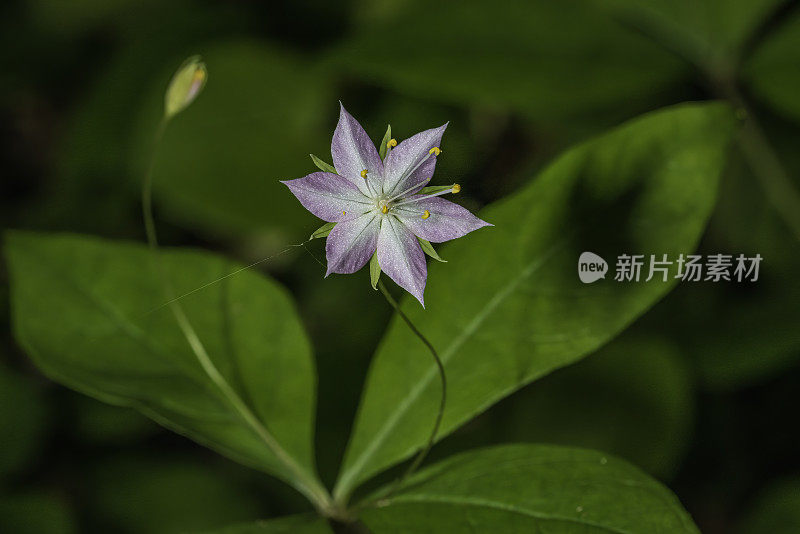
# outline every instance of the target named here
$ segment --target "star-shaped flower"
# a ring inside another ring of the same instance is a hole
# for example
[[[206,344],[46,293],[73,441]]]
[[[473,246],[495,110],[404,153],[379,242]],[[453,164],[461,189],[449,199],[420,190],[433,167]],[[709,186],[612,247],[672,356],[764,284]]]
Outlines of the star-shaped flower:
[[[474,230],[490,224],[476,217],[463,207],[443,199],[439,195],[459,192],[458,183],[427,194],[419,192],[432,180],[441,139],[447,124],[421,132],[399,143],[392,139],[387,142],[386,155],[383,160],[361,125],[341,106],[340,117],[332,139],[331,153],[336,173],[314,172],[304,177],[284,182],[305,208],[318,217],[335,225],[328,235],[326,245],[327,273],[354,273],[363,267],[376,252],[379,268],[422,303],[427,275],[426,260],[418,238],[436,243],[461,237]]]

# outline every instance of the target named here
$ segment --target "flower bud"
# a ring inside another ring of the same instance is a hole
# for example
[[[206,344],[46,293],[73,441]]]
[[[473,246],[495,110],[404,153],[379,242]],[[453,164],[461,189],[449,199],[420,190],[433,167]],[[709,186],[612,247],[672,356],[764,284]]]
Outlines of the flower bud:
[[[165,95],[165,118],[170,119],[190,105],[202,90],[207,80],[207,72],[206,67],[199,56],[192,56],[184,61],[171,80]]]

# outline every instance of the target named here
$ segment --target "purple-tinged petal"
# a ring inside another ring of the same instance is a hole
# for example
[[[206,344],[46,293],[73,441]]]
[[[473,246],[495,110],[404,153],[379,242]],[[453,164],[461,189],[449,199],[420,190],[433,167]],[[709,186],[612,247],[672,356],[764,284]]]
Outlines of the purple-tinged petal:
[[[356,218],[374,207],[372,201],[363,195],[356,186],[346,179],[338,175],[325,172],[316,172],[299,179],[282,181],[297,198],[306,209],[319,218],[329,222],[339,222]]]
[[[424,254],[417,239],[405,225],[394,217],[390,216],[383,219],[378,236],[377,248],[378,262],[380,267],[389,277],[419,300],[424,307],[424,292],[427,275],[427,268]]]
[[[380,186],[384,171],[383,163],[373,143],[361,125],[340,105],[340,117],[332,139],[331,152],[334,166],[338,174],[346,178],[356,185],[364,194],[372,196],[367,188],[366,181],[361,175],[363,170],[367,170],[367,178],[373,191],[377,191]]]
[[[478,218],[468,210],[454,203],[438,197],[431,197],[419,201],[393,208],[392,212],[417,236],[431,242],[442,242],[458,238],[481,227],[493,225]],[[422,218],[426,209],[430,214],[426,219]],[[409,200],[423,197],[423,195],[413,195]]]
[[[375,213],[369,212],[355,219],[338,223],[327,237],[326,246],[327,269],[326,277],[332,273],[350,274],[359,270],[367,263],[375,252],[380,224],[380,217]]]
[[[386,159],[383,188],[387,195],[391,196],[402,192],[411,189],[410,193],[415,192],[413,188],[420,188],[431,179],[435,169],[436,156],[430,154],[430,150],[435,147],[440,147],[441,139],[448,123],[439,127],[426,130],[404,140],[394,148],[390,152]]]

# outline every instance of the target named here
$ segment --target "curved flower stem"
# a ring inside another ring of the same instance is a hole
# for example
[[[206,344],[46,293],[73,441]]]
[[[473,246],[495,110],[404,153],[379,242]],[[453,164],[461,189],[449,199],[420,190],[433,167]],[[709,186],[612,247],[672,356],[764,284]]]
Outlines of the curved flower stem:
[[[446,403],[447,391],[447,384],[444,366],[437,352],[431,343],[417,328],[401,309],[397,302],[385,286],[383,280],[379,279],[377,286],[388,302],[397,312],[410,329],[425,345],[430,351],[437,366],[441,383],[441,398],[439,407],[435,422],[431,433],[426,444],[408,468],[387,493],[381,499],[387,499],[396,492],[407,478],[416,471],[427,455],[435,442],[442,421]]]
[[[170,308],[181,330],[202,368],[212,382],[242,419],[264,443],[282,464],[294,480],[292,485],[310,500],[323,516],[337,516],[338,512],[334,508],[328,492],[320,483],[290,456],[217,369],[191,324],[182,306],[178,303],[170,280],[161,260],[152,208],[153,173],[156,152],[168,122],[165,117],[160,123],[154,138],[154,142],[142,189],[142,210],[146,234],[154,265],[163,287]]]

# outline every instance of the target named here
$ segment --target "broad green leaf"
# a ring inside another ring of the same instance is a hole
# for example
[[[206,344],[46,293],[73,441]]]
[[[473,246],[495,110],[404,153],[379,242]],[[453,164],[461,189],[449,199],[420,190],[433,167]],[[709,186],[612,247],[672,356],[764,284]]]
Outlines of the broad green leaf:
[[[666,488],[630,464],[599,452],[589,450],[530,444],[526,445],[508,445],[471,451],[438,463],[412,476],[396,495],[363,510],[361,516],[365,524],[376,534],[409,532],[422,533],[446,532],[451,534],[504,533],[596,534],[607,533],[645,534],[662,533],[695,533],[699,532],[677,498]]]
[[[79,530],[75,515],[64,500],[56,494],[50,494],[37,492],[5,495],[0,495],[0,524],[4,532],[16,534],[77,534]]]
[[[752,509],[746,514],[741,526],[736,532],[740,534],[794,534],[800,531],[800,479],[795,478],[782,480],[771,485],[758,496]]]
[[[634,328],[579,363],[559,370],[522,390],[500,405],[490,430],[492,442],[543,442],[601,450],[625,459],[659,478],[670,477],[675,471],[686,449],[693,422],[692,381],[688,367],[675,346],[651,334],[633,333]]]
[[[735,67],[742,47],[764,21],[784,0],[738,0],[734,2],[727,0],[650,0],[646,2],[631,0],[593,0],[598,4],[610,9],[622,20],[632,23],[669,49],[673,50],[698,65],[712,72],[729,71]]]
[[[315,166],[322,171],[337,174],[336,169],[330,164],[329,164],[313,154],[309,154]]]
[[[124,457],[98,462],[91,473],[86,473],[83,477],[91,491],[88,499],[94,522],[116,532],[136,532],[152,534],[177,534],[222,528],[226,525],[258,519],[264,508],[261,499],[244,484],[216,469],[208,462],[177,457],[162,457],[157,460]]]
[[[133,407],[163,425],[244,464],[277,475],[308,496],[319,491],[313,473],[312,433],[315,402],[315,371],[309,343],[286,291],[274,281],[248,270],[183,299],[182,304],[218,371],[233,390],[231,395],[224,394],[209,378],[178,328],[168,307],[159,307],[166,300],[153,268],[152,255],[144,246],[74,235],[47,235],[11,231],[7,236],[6,250],[11,275],[13,319],[16,339],[48,377],[110,404]],[[184,294],[237,268],[223,258],[193,250],[171,250],[162,255],[165,269],[170,273],[177,294]]]
[[[2,445],[0,445],[0,477],[8,473],[14,473],[27,467],[32,457],[41,449],[47,421],[47,409],[43,393],[28,377],[13,371],[0,362],[0,433]]]
[[[553,119],[608,108],[642,109],[684,74],[686,66],[659,45],[618,23],[601,10],[584,1],[513,0],[444,2],[433,6],[422,0],[412,0],[395,4],[397,9],[363,16],[351,35],[331,57],[335,64],[399,92],[436,98],[446,102],[520,111],[537,119]]]
[[[333,534],[333,531],[324,518],[313,515],[297,515],[247,524],[235,525],[207,533],[205,534]]]
[[[669,291],[676,281],[615,282],[612,275],[591,285],[582,284],[577,277],[577,259],[583,251],[592,251],[607,259],[612,269],[619,254],[668,254],[671,258],[694,249],[714,204],[717,185],[734,125],[733,113],[724,104],[685,104],[647,115],[565,153],[518,193],[485,209],[479,216],[495,225],[448,244],[444,252],[450,263],[429,265],[425,310],[406,299],[403,308],[438,350],[447,370],[449,396],[439,437],[443,437],[509,393],[555,369],[586,356],[619,333]],[[395,317],[373,360],[336,493],[341,500],[362,481],[413,454],[429,437],[440,395],[435,368],[417,339]]]
[[[763,100],[779,112],[784,113],[796,120],[800,120],[800,73],[797,68],[800,57],[800,12],[795,12],[792,16],[786,19],[757,49],[744,66],[745,79],[754,92]]]

